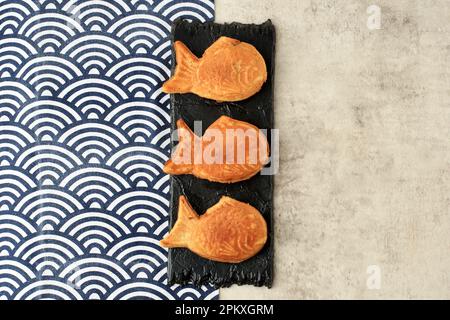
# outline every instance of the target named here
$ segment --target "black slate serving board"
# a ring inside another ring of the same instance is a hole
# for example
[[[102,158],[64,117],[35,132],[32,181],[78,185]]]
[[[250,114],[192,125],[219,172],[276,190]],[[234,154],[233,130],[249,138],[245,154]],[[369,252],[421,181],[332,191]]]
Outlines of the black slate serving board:
[[[266,220],[268,227],[268,240],[265,246],[255,257],[238,264],[220,263],[204,259],[186,249],[169,249],[168,271],[170,284],[183,284],[192,283],[199,286],[210,283],[218,287],[225,287],[235,284],[248,284],[271,287],[273,280],[273,176],[259,174],[248,180],[232,184],[215,183],[199,179],[191,175],[171,176],[171,196],[170,223],[171,229],[177,219],[179,195],[185,195],[198,214],[202,214],[210,207],[217,203],[223,194],[250,204],[259,210]],[[187,22],[179,20],[174,23],[172,30],[172,41],[182,41],[198,58],[219,36],[228,36],[254,45],[263,56],[267,65],[268,79],[259,93],[246,100],[238,102],[219,102],[199,97],[193,94],[171,94],[172,116],[172,130],[176,130],[176,121],[181,118],[193,129],[194,121],[201,120],[203,133],[220,115],[225,115],[254,124],[261,129],[267,129],[269,144],[271,140],[270,130],[273,126],[273,89],[275,42],[275,30],[270,20],[260,25],[235,23],[227,24]],[[178,143],[172,140],[172,149]]]

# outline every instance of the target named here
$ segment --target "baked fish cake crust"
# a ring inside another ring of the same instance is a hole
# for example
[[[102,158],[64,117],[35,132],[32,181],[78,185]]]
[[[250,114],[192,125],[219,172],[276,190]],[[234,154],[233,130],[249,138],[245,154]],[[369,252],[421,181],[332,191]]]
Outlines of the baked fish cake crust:
[[[167,237],[161,241],[161,245],[169,248],[182,247],[187,248],[201,257],[211,260],[228,263],[239,263],[252,257],[258,253],[263,247],[267,240],[267,228],[266,221],[258,210],[250,205],[236,200],[226,196],[222,197],[219,202],[207,210],[203,215],[199,216],[193,209],[186,198],[180,195],[179,204],[178,219],[174,226]]]
[[[175,41],[174,46],[177,63],[174,74],[171,79],[164,83],[162,89],[166,93],[193,93],[205,98],[221,101],[238,101],[246,99],[259,92],[262,86],[267,79],[267,68],[263,57],[253,45],[228,37],[221,37],[206,50],[201,58],[197,58],[181,41]]]
[[[259,172],[269,160],[269,144],[265,135],[255,126],[249,123],[224,116],[222,116],[212,124],[207,129],[202,137],[196,136],[181,118],[177,122],[179,137],[179,142],[171,158],[166,163],[163,169],[165,173],[174,175],[185,174],[191,174],[199,178],[222,183],[232,183],[249,179]],[[222,139],[221,144],[217,139]]]

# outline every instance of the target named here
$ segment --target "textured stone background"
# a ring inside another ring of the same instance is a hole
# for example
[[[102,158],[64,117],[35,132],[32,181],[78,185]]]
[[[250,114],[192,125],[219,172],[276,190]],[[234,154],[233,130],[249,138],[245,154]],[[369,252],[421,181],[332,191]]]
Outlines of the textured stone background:
[[[281,167],[276,179],[276,270],[274,288],[233,287],[221,291],[221,298],[275,299],[356,298],[450,298],[450,14],[449,0],[389,0],[381,1],[345,0],[216,0],[217,22],[262,22],[270,17],[277,27],[276,124],[281,134]],[[381,30],[368,30],[366,9],[373,4],[381,6]],[[381,269],[381,286],[379,290],[368,290],[366,267],[376,264]]]

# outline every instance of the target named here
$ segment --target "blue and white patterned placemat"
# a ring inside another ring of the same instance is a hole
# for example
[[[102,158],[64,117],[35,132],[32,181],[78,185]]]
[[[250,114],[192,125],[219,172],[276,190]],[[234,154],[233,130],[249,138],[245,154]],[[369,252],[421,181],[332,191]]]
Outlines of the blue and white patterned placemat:
[[[0,0],[0,299],[217,299],[218,291],[210,287],[198,289],[167,285],[167,252],[157,243],[168,231],[169,177],[162,172],[162,166],[170,154],[170,111],[169,96],[161,92],[161,84],[170,76],[171,52],[169,38],[171,22],[180,17],[205,21],[214,19],[214,4],[212,0]]]

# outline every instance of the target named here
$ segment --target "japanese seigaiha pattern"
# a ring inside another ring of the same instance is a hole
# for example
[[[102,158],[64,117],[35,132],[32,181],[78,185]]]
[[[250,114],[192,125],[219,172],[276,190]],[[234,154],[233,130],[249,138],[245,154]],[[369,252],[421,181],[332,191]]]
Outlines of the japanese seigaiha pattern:
[[[195,288],[167,285],[167,252],[157,244],[168,231],[169,177],[161,171],[170,151],[170,113],[169,96],[161,92],[161,84],[170,76],[171,52],[169,38],[171,22],[178,18],[205,21],[214,19],[214,4],[212,0],[39,0],[0,0],[0,299],[216,299],[219,292],[210,287]]]

